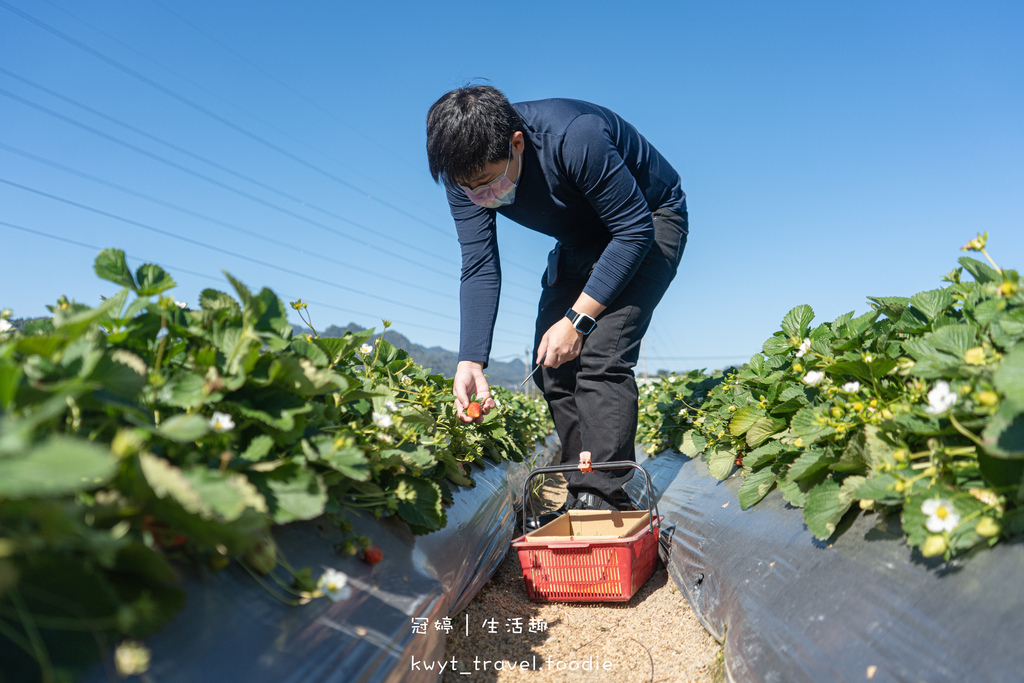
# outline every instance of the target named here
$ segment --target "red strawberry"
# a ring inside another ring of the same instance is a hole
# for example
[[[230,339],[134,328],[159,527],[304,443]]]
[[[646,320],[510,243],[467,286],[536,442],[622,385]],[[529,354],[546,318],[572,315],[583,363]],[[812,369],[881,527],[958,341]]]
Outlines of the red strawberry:
[[[364,552],[364,561],[371,565],[378,563],[383,559],[383,555],[381,549],[374,545],[370,545]]]
[[[467,415],[471,418],[475,419],[479,417],[482,413],[482,408],[479,402],[474,401],[468,404],[465,411]]]

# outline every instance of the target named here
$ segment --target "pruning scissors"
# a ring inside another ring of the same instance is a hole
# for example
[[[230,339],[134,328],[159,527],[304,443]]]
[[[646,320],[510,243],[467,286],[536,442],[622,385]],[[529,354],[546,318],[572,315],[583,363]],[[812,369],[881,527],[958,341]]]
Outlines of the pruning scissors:
[[[546,352],[538,361],[534,369],[524,380],[519,387],[521,388],[525,385],[542,366],[541,364],[546,356]]]

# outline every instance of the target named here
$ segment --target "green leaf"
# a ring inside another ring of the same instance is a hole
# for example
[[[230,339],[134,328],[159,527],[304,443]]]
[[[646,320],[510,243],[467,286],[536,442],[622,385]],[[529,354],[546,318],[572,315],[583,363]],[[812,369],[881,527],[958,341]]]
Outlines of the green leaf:
[[[958,259],[958,263],[974,277],[975,281],[982,284],[988,282],[1002,282],[1002,276],[995,270],[988,265],[974,258],[963,256]]]
[[[868,301],[875,305],[880,312],[893,321],[900,320],[904,311],[911,301],[908,297],[868,297]]]
[[[756,375],[760,375],[763,371],[765,366],[765,357],[759,353],[755,353],[751,358],[749,362],[749,367]]]
[[[806,304],[802,304],[791,309],[782,320],[781,326],[788,336],[802,338],[806,336],[808,328],[814,317],[814,313],[812,308]]]
[[[765,411],[760,408],[752,406],[745,406],[738,409],[734,412],[729,424],[730,433],[734,436],[741,436],[759,419],[765,415]]]
[[[215,519],[230,522],[240,519],[247,508],[263,513],[266,509],[266,501],[244,475],[236,473],[226,473],[203,466],[194,466],[184,469],[176,467],[163,458],[144,452],[138,457],[141,471],[147,483],[157,497],[163,499],[172,499],[186,511],[207,520]]]
[[[987,453],[998,458],[1020,459],[1024,458],[1024,410],[1012,400],[1004,401],[996,413],[990,418],[982,432],[982,438]]]
[[[808,477],[827,467],[835,460],[823,451],[815,450],[809,450],[800,454],[794,462],[790,465],[785,478],[790,481],[793,481]]]
[[[434,466],[437,462],[432,453],[420,444],[406,443],[399,447],[385,450],[380,453],[380,460],[386,464],[400,464],[414,468],[423,469]]]
[[[981,327],[987,327],[999,319],[1006,307],[1006,301],[1003,299],[990,299],[979,302],[971,312],[974,318]]]
[[[250,290],[240,281],[225,271],[224,274],[235,290],[245,311],[252,312],[254,299]]]
[[[369,460],[361,450],[355,447],[346,447],[334,450],[325,456],[321,456],[321,461],[329,467],[355,481],[368,481],[370,477]]]
[[[313,362],[306,358],[299,358],[288,356],[278,356],[271,362],[268,375],[273,384],[282,388],[293,394],[309,397],[331,392],[339,389],[343,392],[349,389],[353,384],[352,380],[327,369],[317,367]]]
[[[745,466],[751,469],[755,469],[776,459],[777,455],[784,450],[783,444],[778,441],[772,441],[748,452],[744,457],[743,461]]]
[[[200,295],[200,305],[203,311],[211,311],[226,310],[239,311],[240,309],[238,302],[228,294],[214,289],[207,288],[202,291]]]
[[[1020,406],[1024,406],[1024,344],[1018,344],[1005,356],[1001,360],[993,375],[993,385],[1004,394],[1006,398]]]
[[[903,430],[921,436],[932,436],[940,434],[942,431],[936,418],[924,418],[908,413],[903,413],[894,417],[892,421],[894,423]]]
[[[304,339],[293,339],[290,344],[291,350],[299,356],[307,359],[313,363],[316,367],[321,368],[330,367],[332,360],[322,346],[315,340],[311,342]]]
[[[37,497],[59,496],[97,488],[110,480],[118,469],[118,461],[108,449],[85,440],[61,435],[54,435],[24,454],[0,457],[0,499],[19,499]]]
[[[831,376],[837,379],[840,379],[847,375],[852,376],[864,382],[872,382],[872,377],[871,370],[868,364],[858,360],[854,361],[848,360],[842,360],[825,367],[825,371]]]
[[[148,369],[145,362],[138,356],[123,349],[115,349],[111,353],[104,355],[91,375],[91,379],[99,382],[109,391],[116,395],[129,398],[135,397],[147,383]]]
[[[794,416],[791,422],[791,429],[799,436],[803,439],[805,446],[810,446],[813,442],[830,434],[835,430],[831,427],[827,426],[820,423],[814,409],[810,407],[805,407],[797,412]]]
[[[133,290],[138,291],[136,283],[127,264],[124,252],[119,249],[108,248],[101,251],[94,261],[94,271],[99,278],[103,279]]]
[[[779,397],[779,403],[771,409],[771,414],[783,414],[797,411],[808,404],[807,394],[803,388],[790,385],[784,388]]]
[[[771,466],[777,477],[777,485],[785,500],[795,507],[805,507],[808,491],[826,479],[829,473],[824,469],[803,479],[787,481],[779,477],[790,463],[780,454],[780,460]]]
[[[940,351],[944,351],[954,356],[959,362],[963,362],[966,352],[977,345],[976,329],[967,325],[948,325],[938,329],[932,334],[927,337],[928,342]]]
[[[210,401],[220,400],[222,396],[219,392],[213,395],[208,395],[204,392],[205,380],[202,376],[190,372],[176,376],[160,388],[159,396],[161,401],[168,405],[185,409],[190,409],[199,407]]]
[[[188,443],[196,441],[205,435],[209,430],[208,420],[201,415],[180,413],[171,416],[163,421],[151,431],[165,438],[181,443]]]
[[[254,473],[250,475],[258,488],[265,495],[270,511],[271,517],[276,524],[285,524],[295,521],[313,519],[323,514],[328,500],[326,488],[320,476],[298,462],[289,462],[266,473]]]
[[[836,525],[851,505],[852,500],[843,500],[848,496],[841,496],[841,485],[833,479],[826,479],[807,492],[804,513],[805,523],[813,535],[820,540],[827,540],[835,531]]]
[[[145,492],[153,498],[147,506],[157,518],[198,545],[211,551],[218,546],[225,546],[229,555],[242,554],[262,540],[268,526],[265,500],[243,475],[236,473],[227,474],[200,465],[183,470],[152,454],[141,454],[139,458],[137,486],[140,493]]]
[[[732,472],[735,466],[736,453],[722,449],[718,449],[709,455],[708,460],[708,466],[711,474],[720,480],[726,479]]]
[[[18,389],[24,374],[20,365],[13,364],[9,365],[0,364],[0,411],[11,412]]]
[[[945,289],[937,289],[933,290],[920,292],[911,297],[910,303],[927,317],[929,321],[934,321],[942,312],[953,304],[954,300],[951,294]]]
[[[774,357],[789,353],[793,350],[787,339],[779,333],[767,339],[762,346],[762,350],[765,355],[769,357]]]
[[[249,462],[258,462],[264,460],[271,452],[275,444],[273,438],[268,435],[262,434],[252,439],[245,451],[240,454],[240,458]]]
[[[415,492],[412,500],[401,500],[398,504],[398,516],[407,523],[414,534],[424,534],[441,528],[445,525],[446,518],[442,505],[442,497],[439,487],[433,481],[404,475],[400,475],[397,480]]]
[[[738,498],[740,506],[744,509],[748,508],[760,501],[770,491],[776,480],[776,476],[770,467],[764,467],[758,470],[747,473],[738,491]]]
[[[746,442],[749,448],[755,448],[759,446],[770,437],[786,427],[785,421],[767,417],[763,417],[755,421],[746,432]]]
[[[1010,459],[999,457],[995,457],[982,450],[978,455],[978,465],[983,477],[990,487],[995,488],[1010,487],[1019,487],[1024,478],[1024,458]],[[1017,439],[1016,447],[1024,449],[1024,419],[1018,427]]]
[[[157,295],[176,286],[176,284],[169,274],[160,267],[154,264],[143,264],[136,270],[136,280],[138,284],[137,292],[140,297],[147,297]]]
[[[680,446],[680,451],[688,457],[693,458],[702,453],[707,444],[706,438],[696,429],[691,429],[684,433]]]
[[[875,473],[864,481],[859,483],[853,495],[859,499],[874,500],[884,504],[893,505],[903,503],[903,494],[895,491],[894,486],[900,479],[895,475],[888,473]]]

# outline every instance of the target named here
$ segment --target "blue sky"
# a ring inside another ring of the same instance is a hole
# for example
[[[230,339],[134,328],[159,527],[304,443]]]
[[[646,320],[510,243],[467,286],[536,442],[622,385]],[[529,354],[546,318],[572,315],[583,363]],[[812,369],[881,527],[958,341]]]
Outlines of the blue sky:
[[[116,0],[85,4],[67,0],[0,0],[0,303],[19,317],[39,316],[62,294],[93,305],[116,289],[93,275],[92,260],[101,247],[124,248],[132,264],[159,262],[177,279],[174,298],[195,303],[202,288],[228,289],[224,269],[254,288],[269,287],[286,300],[306,299],[315,324],[379,326],[383,318],[419,344],[457,349],[459,249],[443,193],[427,173],[424,148],[425,111],[440,95],[475,78],[486,78],[513,100],[575,97],[611,107],[635,125],[679,170],[688,196],[691,234],[679,275],[657,312],[643,350],[647,370],[716,367],[750,358],[793,305],[810,303],[822,323],[850,310],[865,312],[868,295],[905,295],[937,287],[976,231],[990,231],[990,252],[1001,267],[1024,267],[1024,5],[1016,2],[521,2],[512,4],[230,0]],[[539,280],[551,239],[498,219],[505,283],[491,358],[524,357],[532,332]]]

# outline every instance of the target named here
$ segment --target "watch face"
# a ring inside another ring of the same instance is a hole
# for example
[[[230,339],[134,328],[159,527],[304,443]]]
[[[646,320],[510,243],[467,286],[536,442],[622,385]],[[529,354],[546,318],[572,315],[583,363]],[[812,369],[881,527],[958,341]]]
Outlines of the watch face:
[[[566,316],[570,321],[575,329],[584,335],[590,334],[596,325],[595,319],[585,314],[576,312],[571,308],[567,311]]]
[[[581,314],[574,325],[578,331],[585,335],[591,334],[596,325],[596,321],[592,318],[583,314]]]

